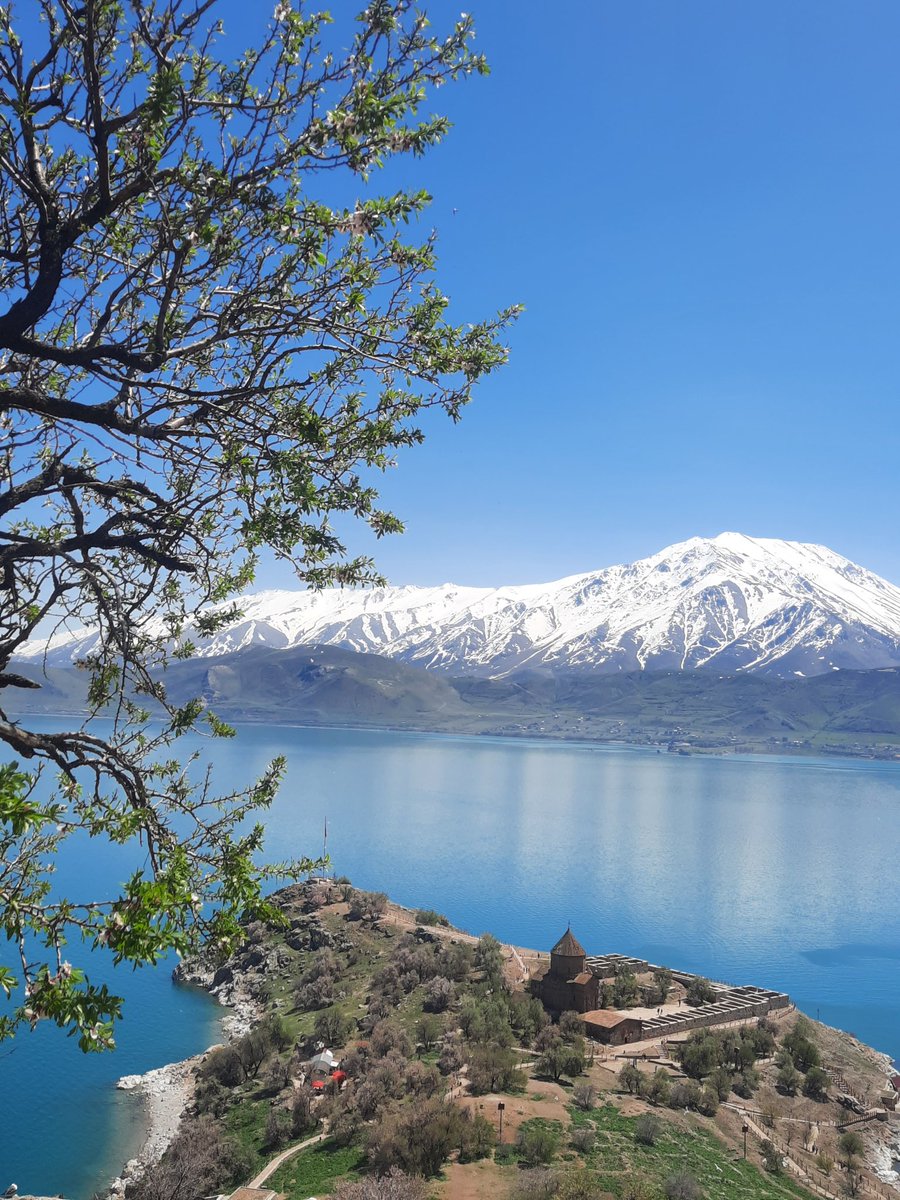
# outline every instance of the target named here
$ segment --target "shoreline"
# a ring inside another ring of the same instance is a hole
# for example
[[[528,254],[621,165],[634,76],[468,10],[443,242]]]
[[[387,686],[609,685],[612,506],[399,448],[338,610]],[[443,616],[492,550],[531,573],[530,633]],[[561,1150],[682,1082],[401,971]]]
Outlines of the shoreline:
[[[138,1153],[124,1164],[119,1173],[106,1188],[107,1200],[124,1200],[127,1186],[140,1180],[160,1159],[177,1135],[184,1114],[193,1100],[197,1070],[210,1052],[224,1043],[216,1042],[189,1058],[151,1069],[144,1073],[119,1077],[115,1085],[117,1090],[134,1096],[141,1106],[146,1130]],[[209,965],[197,961],[181,963],[172,974],[177,985],[201,987],[223,1007],[219,1025],[227,1043],[235,1040],[247,1032],[261,1015],[262,1006],[234,980],[216,983],[214,969]]]
[[[628,738],[607,734],[595,736],[582,732],[493,729],[449,729],[426,725],[368,724],[348,722],[279,719],[274,721],[267,713],[256,716],[224,717],[229,725],[237,726],[314,730],[347,731],[378,734],[384,733],[453,739],[495,739],[507,742],[536,742],[587,748],[608,747],[657,752],[674,758],[681,757],[732,759],[752,758],[773,759],[793,758],[880,764],[900,767],[900,742],[896,747],[896,754],[879,754],[875,744],[863,743],[864,749],[854,753],[850,748],[825,746],[764,745],[751,741],[735,746],[705,746],[690,744],[685,754],[667,750],[669,740],[649,731],[645,740],[634,740],[638,732],[633,730]],[[20,714],[44,718],[78,718],[87,716],[83,711],[54,712],[41,710]],[[191,732],[204,736],[204,731],[196,728]]]

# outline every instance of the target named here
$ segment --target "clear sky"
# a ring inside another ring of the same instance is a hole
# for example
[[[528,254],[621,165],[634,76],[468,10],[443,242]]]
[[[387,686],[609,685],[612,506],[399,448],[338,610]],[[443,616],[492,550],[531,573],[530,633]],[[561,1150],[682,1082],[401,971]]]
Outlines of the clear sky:
[[[494,73],[435,93],[433,108],[449,112],[456,126],[442,148],[390,175],[428,188],[436,198],[430,216],[440,235],[441,280],[460,320],[475,319],[508,302],[522,302],[527,310],[511,336],[511,365],[482,386],[459,426],[429,420],[427,444],[405,454],[382,493],[408,524],[407,534],[378,544],[378,561],[392,582],[482,584],[547,580],[646,555],[676,540],[734,529],[750,534],[822,542],[900,583],[898,508],[900,344],[900,8],[894,0],[616,0],[575,0],[552,6],[529,0],[471,0],[480,42]],[[427,5],[438,29],[459,11],[449,4]],[[285,572],[266,568],[259,584],[288,583]],[[368,540],[354,535],[351,550],[369,550]]]

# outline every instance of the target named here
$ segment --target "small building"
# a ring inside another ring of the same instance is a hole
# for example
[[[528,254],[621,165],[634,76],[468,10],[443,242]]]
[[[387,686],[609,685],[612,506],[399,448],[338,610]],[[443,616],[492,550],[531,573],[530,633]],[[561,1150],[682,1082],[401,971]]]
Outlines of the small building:
[[[605,1044],[614,1045],[623,1045],[641,1040],[642,1032],[642,1022],[640,1018],[631,1016],[614,1009],[598,1009],[584,1013],[582,1016],[587,1036]]]
[[[339,1066],[340,1062],[329,1049],[324,1049],[309,1060],[308,1066],[311,1077],[320,1079],[329,1078]]]

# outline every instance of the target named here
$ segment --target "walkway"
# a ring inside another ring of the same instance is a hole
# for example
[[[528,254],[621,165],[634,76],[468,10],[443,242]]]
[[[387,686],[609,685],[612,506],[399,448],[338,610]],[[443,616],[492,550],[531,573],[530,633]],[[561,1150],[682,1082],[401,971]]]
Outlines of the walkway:
[[[323,1132],[283,1151],[274,1158],[245,1186],[252,1188],[260,1188],[275,1172],[281,1165],[305,1149],[324,1140],[327,1134]]]

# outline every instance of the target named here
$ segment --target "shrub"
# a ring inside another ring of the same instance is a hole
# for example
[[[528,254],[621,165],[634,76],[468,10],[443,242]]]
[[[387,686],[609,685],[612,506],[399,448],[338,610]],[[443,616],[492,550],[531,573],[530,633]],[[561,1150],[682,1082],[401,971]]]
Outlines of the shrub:
[[[425,1200],[427,1189],[422,1179],[408,1175],[396,1168],[390,1168],[385,1175],[378,1177],[370,1175],[354,1181],[343,1180],[338,1182],[332,1194],[335,1200]]]
[[[558,1028],[559,1035],[564,1041],[571,1042],[584,1036],[584,1025],[581,1017],[574,1010],[567,1010],[562,1013],[559,1019]]]
[[[516,1179],[511,1190],[511,1200],[549,1200],[556,1195],[559,1185],[559,1176],[555,1171],[545,1168],[538,1167],[527,1172],[521,1172]],[[512,1147],[499,1147],[496,1156],[498,1162],[508,1156],[500,1151],[510,1152]]]
[[[429,980],[425,987],[425,994],[424,1007],[434,1013],[445,1012],[454,1002],[456,998],[456,990],[454,984],[447,978],[439,976]]]
[[[645,1089],[646,1098],[654,1105],[660,1105],[668,1102],[671,1091],[671,1081],[666,1071],[658,1070],[648,1079]]]
[[[354,920],[366,919],[374,922],[383,915],[387,908],[388,898],[384,893],[363,891],[353,888],[348,898],[348,916]]]
[[[817,1066],[811,1066],[807,1072],[803,1084],[803,1092],[805,1096],[815,1100],[823,1100],[827,1094],[829,1079],[825,1071]]]
[[[670,1091],[669,1106],[674,1109],[692,1109],[697,1107],[701,1091],[700,1085],[694,1080],[675,1080]]]
[[[619,1080],[622,1086],[631,1094],[640,1094],[644,1086],[645,1075],[634,1065],[628,1062],[622,1069],[619,1075]]]
[[[332,1007],[320,1011],[315,1018],[314,1027],[314,1033],[317,1038],[326,1043],[338,1046],[344,1045],[349,1036],[352,1028],[352,1024],[349,1018],[337,1008]]]
[[[592,1084],[588,1083],[583,1083],[575,1086],[573,1093],[573,1100],[577,1107],[586,1112],[590,1111],[594,1107],[596,1096],[596,1090]]]
[[[557,1131],[545,1125],[528,1123],[521,1127],[516,1138],[516,1148],[521,1160],[530,1166],[547,1165],[552,1161],[558,1149],[559,1135]]]
[[[761,1143],[760,1151],[764,1166],[767,1171],[774,1175],[781,1175],[783,1168],[782,1155],[770,1140],[767,1139]]]
[[[596,1143],[596,1134],[594,1129],[589,1126],[579,1126],[574,1129],[571,1135],[570,1139],[572,1147],[583,1154],[589,1153],[593,1150]]]
[[[687,1171],[679,1171],[667,1178],[664,1183],[663,1190],[667,1200],[701,1200],[703,1192],[696,1178]]]
[[[802,1077],[791,1061],[783,1063],[778,1073],[776,1083],[778,1090],[789,1096],[795,1096],[801,1084]]]
[[[697,1006],[714,1002],[716,993],[709,980],[703,977],[697,976],[691,979],[686,988],[686,1000],[688,1004]]]
[[[544,1052],[536,1062],[536,1069],[539,1074],[547,1075],[558,1081],[563,1075],[574,1078],[583,1073],[585,1064],[584,1059],[583,1039],[579,1039],[571,1044],[557,1038]]]
[[[424,926],[449,926],[449,920],[443,915],[431,909],[416,909],[414,915],[417,923]]]
[[[635,1141],[642,1145],[651,1146],[655,1145],[662,1131],[662,1122],[654,1114],[646,1113],[637,1118],[635,1125],[634,1134]]]

